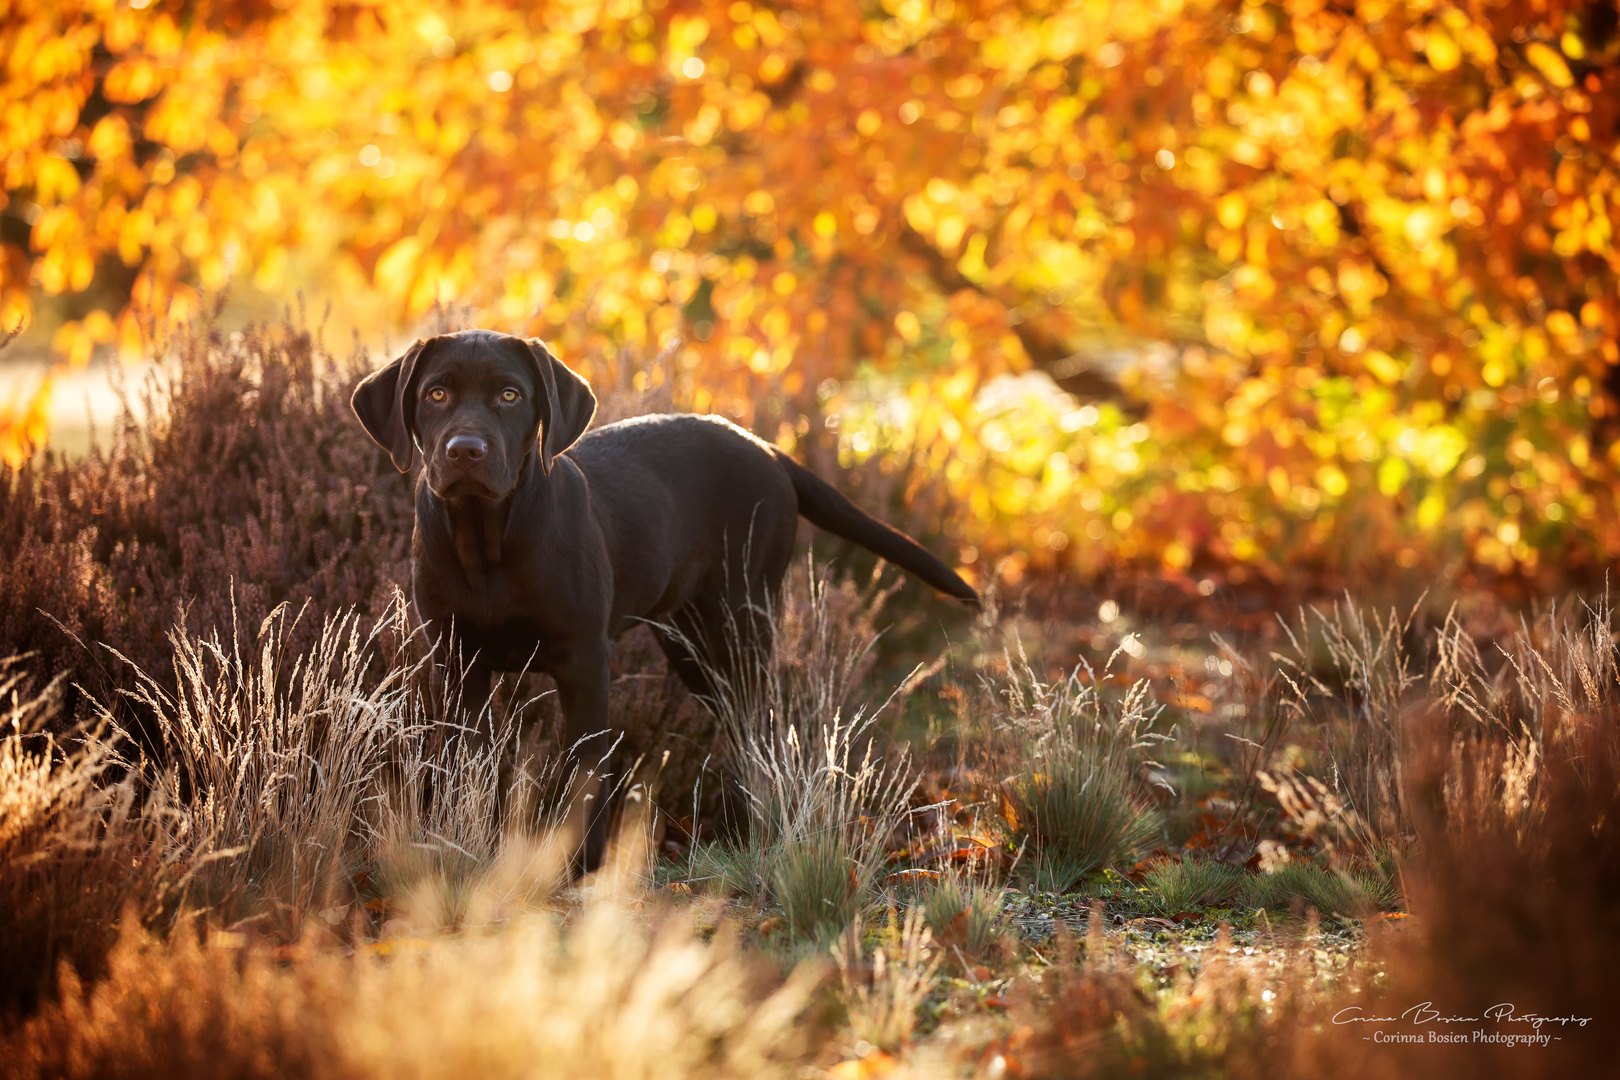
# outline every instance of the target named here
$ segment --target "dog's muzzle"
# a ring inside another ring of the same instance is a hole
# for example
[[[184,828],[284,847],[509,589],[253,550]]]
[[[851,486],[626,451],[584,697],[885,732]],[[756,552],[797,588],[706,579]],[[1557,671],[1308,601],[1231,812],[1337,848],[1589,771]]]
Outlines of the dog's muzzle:
[[[463,467],[470,467],[483,459],[488,451],[488,443],[482,438],[472,435],[458,435],[451,438],[446,445],[446,456],[452,464]]]

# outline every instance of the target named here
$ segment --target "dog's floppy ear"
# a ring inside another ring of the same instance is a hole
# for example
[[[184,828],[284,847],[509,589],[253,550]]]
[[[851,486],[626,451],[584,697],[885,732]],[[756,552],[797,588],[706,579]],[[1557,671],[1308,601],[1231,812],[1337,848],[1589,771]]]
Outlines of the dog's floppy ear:
[[[414,402],[412,396],[418,362],[431,338],[416,341],[402,356],[362,380],[352,395],[351,405],[367,434],[380,446],[388,452],[393,463],[400,472],[408,472],[412,464],[414,447]]]
[[[596,410],[597,402],[586,380],[557,359],[538,338],[525,341],[540,378],[537,397],[541,433],[539,451],[543,471],[549,475],[555,457],[573,445],[586,430]]]

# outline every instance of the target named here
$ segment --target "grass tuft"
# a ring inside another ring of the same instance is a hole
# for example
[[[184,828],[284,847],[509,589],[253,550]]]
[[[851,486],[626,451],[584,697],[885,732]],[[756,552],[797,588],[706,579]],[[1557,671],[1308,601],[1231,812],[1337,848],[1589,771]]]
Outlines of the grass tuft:
[[[779,844],[773,854],[774,867],[770,876],[771,892],[782,911],[790,930],[801,937],[828,938],[851,924],[864,903],[869,881],[860,877],[860,861],[854,843],[848,835],[835,831],[789,839]]]
[[[1206,906],[1219,906],[1230,900],[1243,889],[1245,876],[1241,870],[1228,864],[1184,856],[1181,860],[1167,860],[1153,867],[1145,876],[1144,885],[1153,895],[1160,909],[1168,914],[1194,910]]]
[[[1002,921],[1001,914],[1005,890],[992,885],[978,875],[945,871],[920,898],[921,909],[935,940],[942,944],[961,948],[968,955],[978,955],[987,951],[999,937]]]
[[[869,615],[887,594],[880,593],[852,613],[826,575],[811,563],[804,575],[794,574],[782,598],[767,598],[764,617],[784,624],[786,640],[771,655],[735,674],[709,662],[704,664],[716,691],[711,703],[726,739],[731,766],[743,798],[746,839],[694,852],[694,869],[733,893],[763,901],[767,889],[795,933],[820,938],[847,925],[864,903],[889,848],[888,841],[904,817],[917,779],[904,750],[886,754],[875,745],[875,722],[884,709],[855,708],[852,720],[843,712],[877,637]],[[670,626],[666,628],[702,659],[709,655]],[[741,632],[732,626],[728,648],[742,651]]]
[[[1066,892],[1094,870],[1123,861],[1154,840],[1160,829],[1159,817],[1145,801],[1137,773],[1147,762],[1146,751],[1161,739],[1148,730],[1159,710],[1149,700],[1146,683],[1139,682],[1120,697],[1104,694],[1090,668],[1076,668],[1065,680],[1047,683],[1025,662],[1021,667],[1009,665],[1011,673],[1003,692],[1009,707],[1004,727],[1012,734],[1021,760],[1028,761],[1028,770],[1013,778],[1007,788],[1017,825],[1033,843],[1032,886],[1043,892]]]
[[[1250,906],[1267,909],[1314,908],[1323,915],[1353,916],[1363,913],[1372,902],[1356,879],[1349,874],[1322,867],[1313,862],[1294,860],[1285,864],[1273,872],[1249,876],[1245,884],[1244,899]]]

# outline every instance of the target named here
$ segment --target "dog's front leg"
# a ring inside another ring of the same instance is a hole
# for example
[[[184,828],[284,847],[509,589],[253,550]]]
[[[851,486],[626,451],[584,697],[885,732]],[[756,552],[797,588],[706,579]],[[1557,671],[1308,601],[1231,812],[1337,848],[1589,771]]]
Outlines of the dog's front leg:
[[[610,726],[608,715],[608,643],[604,640],[577,648],[567,664],[555,673],[560,702],[565,715],[569,753],[577,772],[573,792],[574,804],[571,815],[582,831],[582,842],[578,857],[578,869],[586,874],[599,867],[607,847],[608,803],[614,784],[611,759],[619,733]]]
[[[485,715],[489,711],[492,682],[492,671],[487,665],[475,659],[467,664],[459,672],[451,671],[449,681],[452,688],[447,715],[452,728],[450,737],[461,745],[460,761],[469,763],[486,751],[493,739],[493,717]]]

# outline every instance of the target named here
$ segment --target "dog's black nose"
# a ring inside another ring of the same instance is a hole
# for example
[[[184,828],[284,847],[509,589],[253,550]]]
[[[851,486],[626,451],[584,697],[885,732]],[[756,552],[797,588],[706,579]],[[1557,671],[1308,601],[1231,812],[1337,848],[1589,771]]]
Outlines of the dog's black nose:
[[[484,439],[471,435],[458,435],[451,438],[446,445],[447,454],[451,461],[461,465],[478,461],[487,453],[488,445]]]

